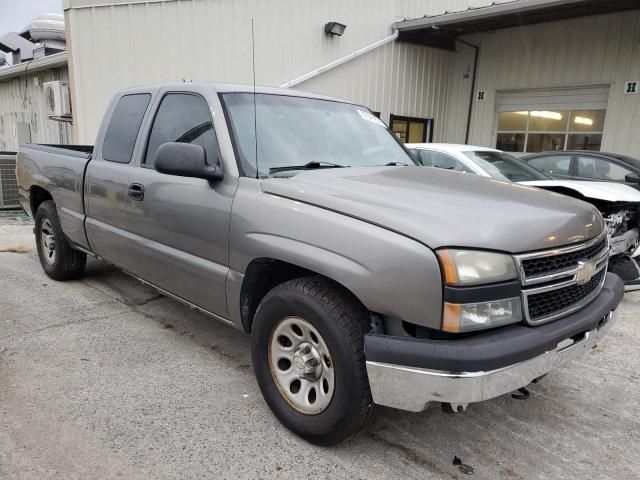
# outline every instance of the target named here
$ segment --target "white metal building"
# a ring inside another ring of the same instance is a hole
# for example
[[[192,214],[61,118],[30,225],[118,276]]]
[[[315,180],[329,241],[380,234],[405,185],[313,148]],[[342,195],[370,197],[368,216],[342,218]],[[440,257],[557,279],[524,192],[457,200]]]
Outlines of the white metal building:
[[[65,115],[54,115],[60,108],[51,110],[51,103],[60,97],[60,93],[67,93],[68,74],[64,24],[62,14],[40,14],[20,32],[0,32],[0,151],[16,151],[19,144],[31,142],[44,143],[64,143],[71,141],[70,113],[68,108],[64,111]]]
[[[640,52],[640,0],[231,0],[64,0],[76,143],[92,143],[103,112],[111,95],[120,88],[141,84],[184,81],[251,82],[251,17],[255,24],[256,82],[265,85],[293,84],[295,88],[346,98],[368,105],[406,141],[464,142],[516,151],[532,151],[577,148],[600,149],[640,157]],[[347,25],[342,37],[325,33],[324,24],[334,21]]]
[[[65,52],[18,64],[0,69],[0,151],[17,151],[19,143],[71,143],[71,128],[69,123],[50,120],[47,115],[46,104],[46,97],[42,87],[44,83],[54,81],[68,81],[67,56]]]

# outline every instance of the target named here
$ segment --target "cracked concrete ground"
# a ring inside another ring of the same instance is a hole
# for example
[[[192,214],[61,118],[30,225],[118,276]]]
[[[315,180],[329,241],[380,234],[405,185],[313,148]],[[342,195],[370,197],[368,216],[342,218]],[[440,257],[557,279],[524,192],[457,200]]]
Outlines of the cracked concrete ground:
[[[58,284],[44,275],[38,262],[29,223],[0,220],[0,250],[21,245],[28,253],[0,253],[0,479],[86,479],[292,478],[360,479],[523,478],[565,479],[582,478],[615,479],[639,478],[640,473],[639,332],[636,324],[640,293],[626,295],[619,320],[604,343],[579,361],[563,367],[532,388],[532,398],[522,402],[506,396],[470,407],[467,413],[451,417],[434,408],[417,415],[388,409],[369,430],[337,447],[317,449],[292,435],[276,421],[261,398],[250,367],[249,337],[155,293],[135,280],[98,262],[90,261],[83,280]],[[474,470],[470,478],[451,462],[455,455]]]

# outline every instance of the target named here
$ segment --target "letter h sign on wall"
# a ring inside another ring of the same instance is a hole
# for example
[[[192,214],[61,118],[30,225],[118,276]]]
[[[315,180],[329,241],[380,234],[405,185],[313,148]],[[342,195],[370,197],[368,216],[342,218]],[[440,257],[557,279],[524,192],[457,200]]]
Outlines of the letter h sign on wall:
[[[625,84],[625,88],[624,93],[627,94],[638,94],[640,91],[640,81],[626,81]]]

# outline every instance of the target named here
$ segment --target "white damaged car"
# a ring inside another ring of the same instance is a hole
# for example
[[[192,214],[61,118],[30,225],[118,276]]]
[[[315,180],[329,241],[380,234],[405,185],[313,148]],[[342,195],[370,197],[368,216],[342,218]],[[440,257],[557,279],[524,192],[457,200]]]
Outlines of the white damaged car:
[[[454,144],[406,144],[406,146],[423,165],[490,177],[502,181],[509,181],[545,189],[586,201],[597,207],[602,214],[608,226],[610,249],[609,271],[618,274],[624,281],[626,291],[640,289],[640,268],[637,262],[640,251],[640,191],[625,184],[606,182],[570,180],[556,180],[513,156],[499,150],[489,148]]]

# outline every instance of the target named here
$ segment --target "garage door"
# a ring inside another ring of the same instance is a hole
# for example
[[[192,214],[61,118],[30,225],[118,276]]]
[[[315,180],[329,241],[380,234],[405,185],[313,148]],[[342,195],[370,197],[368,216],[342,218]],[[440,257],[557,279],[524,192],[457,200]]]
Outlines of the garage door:
[[[506,112],[540,110],[593,110],[606,109],[609,95],[609,85],[580,88],[547,89],[504,91],[498,93],[498,112]]]
[[[609,93],[609,85],[576,88],[500,91],[497,97],[498,124],[496,140],[496,147],[505,151],[526,152],[555,151],[569,149],[580,149],[599,150],[603,132]]]

